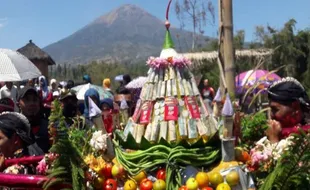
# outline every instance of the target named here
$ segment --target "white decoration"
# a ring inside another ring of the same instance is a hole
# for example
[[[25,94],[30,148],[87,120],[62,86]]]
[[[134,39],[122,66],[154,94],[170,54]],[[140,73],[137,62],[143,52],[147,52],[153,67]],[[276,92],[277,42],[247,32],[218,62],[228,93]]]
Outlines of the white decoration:
[[[161,51],[160,58],[162,58],[166,59],[170,57],[176,57],[178,54],[174,49],[170,48],[166,49],[164,49]]]
[[[100,150],[104,151],[106,150],[108,146],[107,145],[107,140],[111,134],[104,134],[102,130],[94,132],[90,141],[90,144],[93,149],[100,151]]]

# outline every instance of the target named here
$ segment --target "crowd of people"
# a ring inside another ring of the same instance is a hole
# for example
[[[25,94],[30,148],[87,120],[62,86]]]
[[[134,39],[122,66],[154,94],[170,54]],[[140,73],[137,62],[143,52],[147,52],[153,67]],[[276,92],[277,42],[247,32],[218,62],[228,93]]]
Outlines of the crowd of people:
[[[51,146],[48,129],[48,119],[55,99],[59,100],[63,109],[63,114],[69,127],[73,124],[72,118],[79,116],[84,117],[86,120],[90,118],[88,97],[101,109],[105,128],[108,133],[112,133],[115,128],[115,120],[114,116],[118,114],[120,108],[115,99],[100,99],[98,91],[92,88],[88,89],[84,95],[84,101],[78,100],[76,92],[72,89],[75,85],[73,80],[57,82],[55,79],[50,80],[49,85],[44,75],[35,80],[30,80],[23,84],[16,86],[11,82],[5,82],[1,88],[0,95],[0,171],[7,172],[3,166],[3,159],[32,155],[42,155],[48,152]],[[309,98],[303,86],[297,80],[290,78],[285,78],[270,86],[267,91],[271,110],[271,119],[266,134],[271,142],[277,142],[291,134],[297,132],[300,127],[306,130],[310,129],[308,122],[310,107]],[[207,105],[212,110],[212,101],[214,97],[214,89],[209,85],[208,80],[204,80],[201,90],[201,94]],[[125,75],[119,86],[115,92],[115,94],[130,94],[133,92],[125,87],[131,80],[130,75]],[[111,90],[111,83],[110,79],[103,79],[103,88],[109,93],[114,94]],[[91,83],[91,79],[87,74],[83,78],[84,84]]]
[[[76,86],[73,80],[59,82],[55,79],[51,79],[49,83],[43,75],[38,78],[22,82],[15,85],[11,82],[1,83],[0,96],[0,171],[5,170],[2,167],[4,159],[32,155],[42,155],[48,152],[51,147],[50,136],[48,129],[49,121],[48,119],[50,115],[54,100],[59,100],[63,109],[62,113],[65,118],[67,126],[71,126],[74,122],[72,118],[81,117],[89,119],[89,112],[88,97],[90,97],[93,101],[101,110],[105,128],[108,133],[112,133],[117,124],[114,118],[118,113],[118,104],[112,99],[107,98],[101,99],[97,90],[90,88],[84,93],[84,100],[78,100],[76,93],[72,88]],[[129,75],[124,75],[123,79],[116,91],[117,94],[129,94],[132,92],[124,87],[128,83],[132,80]],[[103,80],[103,89],[113,97],[114,92],[111,91],[111,80],[107,78]],[[92,83],[91,78],[88,74],[83,77],[83,84]]]

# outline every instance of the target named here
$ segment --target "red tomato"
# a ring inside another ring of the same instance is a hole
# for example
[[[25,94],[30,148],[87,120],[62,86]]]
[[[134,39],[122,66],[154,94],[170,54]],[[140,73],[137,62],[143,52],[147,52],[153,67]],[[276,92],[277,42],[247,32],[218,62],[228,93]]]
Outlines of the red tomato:
[[[140,184],[140,190],[152,190],[153,186],[152,180],[151,182],[150,180],[146,178],[147,179],[143,179]]]
[[[177,190],[188,190],[188,188],[184,185],[182,186]]]
[[[117,182],[113,179],[107,179],[104,184],[103,189],[104,190],[117,190]]]
[[[157,179],[161,179],[165,181],[166,177],[166,173],[165,169],[159,169],[157,172],[156,177]]]
[[[215,190],[211,187],[204,187],[200,190]]]
[[[113,165],[110,163],[106,163],[106,164],[103,170],[100,171],[103,176],[107,179],[112,177],[112,169]]]

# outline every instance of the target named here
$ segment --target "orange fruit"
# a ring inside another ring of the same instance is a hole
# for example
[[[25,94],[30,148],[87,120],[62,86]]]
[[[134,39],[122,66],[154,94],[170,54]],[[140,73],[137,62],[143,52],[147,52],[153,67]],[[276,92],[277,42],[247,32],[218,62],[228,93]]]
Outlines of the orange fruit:
[[[248,152],[244,151],[243,151],[242,155],[243,159],[243,162],[246,162],[250,160],[251,158]]]
[[[212,185],[216,187],[217,185],[223,183],[224,181],[223,177],[222,176],[219,172],[212,172],[209,176],[209,180]]]
[[[230,186],[234,186],[238,184],[239,184],[239,179],[240,181],[239,174],[238,172],[234,170],[234,171],[229,172],[226,176],[226,181]]]
[[[199,172],[197,173],[195,178],[198,183],[199,188],[207,187],[209,184],[209,178],[207,173],[205,172]]]

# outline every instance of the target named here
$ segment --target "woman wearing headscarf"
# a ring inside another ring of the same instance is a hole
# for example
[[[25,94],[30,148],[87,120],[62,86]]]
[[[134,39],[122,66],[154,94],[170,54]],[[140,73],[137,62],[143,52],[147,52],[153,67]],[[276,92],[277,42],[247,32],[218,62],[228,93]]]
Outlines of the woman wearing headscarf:
[[[51,110],[51,104],[53,100],[53,96],[52,92],[48,89],[48,84],[46,79],[45,76],[40,76],[39,79],[39,85],[38,92],[39,96],[42,101],[44,116],[44,117],[48,118],[50,114]]]
[[[25,116],[19,113],[13,112],[3,112],[0,116],[0,151],[2,155],[0,156],[0,160],[2,160],[2,164],[0,161],[0,169],[5,158],[17,158],[25,156],[43,155],[44,153],[38,146],[35,142],[34,137],[31,131],[30,123]]]
[[[95,104],[99,107],[100,101],[100,97],[98,91],[92,88],[91,88],[87,90],[84,95],[84,114],[85,118],[89,119],[90,118],[89,113],[89,105],[88,98],[90,97]]]
[[[105,78],[103,81],[103,89],[104,89],[109,92],[113,95],[113,93],[111,89],[111,82],[109,78]]]
[[[49,91],[52,92],[58,91],[57,82],[57,80],[55,79],[51,79],[50,82]]]
[[[112,99],[106,98],[100,102],[100,108],[102,112],[102,117],[106,131],[108,132],[106,133],[110,133],[112,134],[114,130],[117,123],[116,124],[115,116],[117,116],[118,112],[119,111],[114,109],[114,104]]]
[[[310,110],[309,98],[304,88],[295,78],[288,77],[276,82],[268,88],[268,98],[270,102],[271,114],[271,119],[272,119],[269,123],[269,127],[266,132],[269,140],[273,143],[279,142],[282,139],[287,137],[293,133],[298,133],[299,129],[302,129],[306,131],[310,130],[310,126],[308,122]]]
[[[85,84],[91,83],[90,84],[92,83],[91,78],[90,76],[86,74],[86,75],[83,76],[83,80],[84,84]]]

